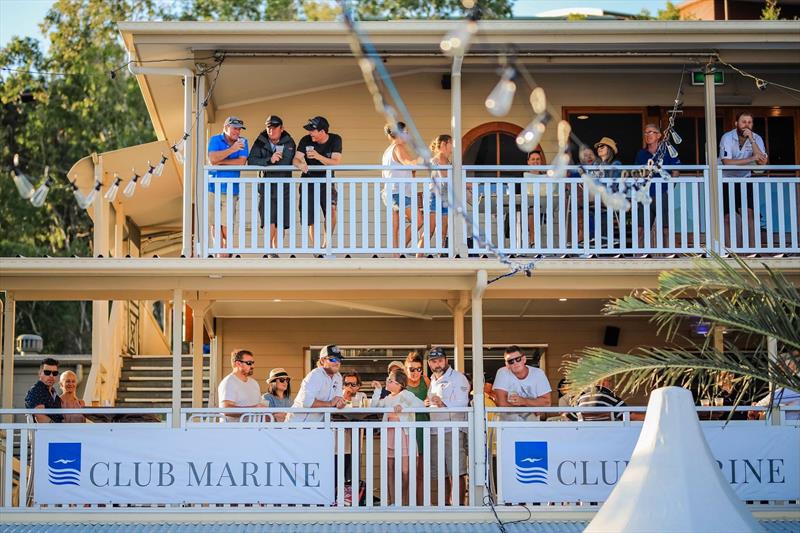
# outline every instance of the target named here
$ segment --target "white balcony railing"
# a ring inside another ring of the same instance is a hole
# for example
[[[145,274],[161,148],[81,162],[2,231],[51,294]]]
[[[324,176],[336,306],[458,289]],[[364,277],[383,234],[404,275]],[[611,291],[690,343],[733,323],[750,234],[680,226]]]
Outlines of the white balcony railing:
[[[623,255],[701,254],[731,250],[741,253],[800,253],[800,208],[800,166],[756,166],[751,177],[729,177],[729,172],[743,167],[720,167],[716,206],[710,203],[708,166],[683,166],[665,167],[674,175],[670,179],[655,178],[650,185],[650,202],[640,202],[632,191],[626,196],[632,207],[624,212],[606,208],[599,192],[585,187],[577,167],[570,167],[567,177],[557,180],[546,174],[553,167],[503,166],[465,166],[461,172],[467,218],[471,221],[458,239],[475,257],[483,253],[475,233],[509,254],[552,256],[615,257]],[[324,168],[326,177],[300,178],[293,167],[205,167],[204,190],[217,192],[205,194],[199,215],[201,223],[199,250],[203,256],[218,254],[296,254],[374,256],[455,254],[451,216],[434,197],[426,167],[337,166]],[[635,166],[606,167],[602,185],[611,191],[617,190],[627,174],[639,169]],[[415,171],[413,178],[386,180],[381,172],[391,168]],[[283,222],[287,227],[270,238],[270,230],[262,227],[262,221]],[[242,177],[211,177],[211,170],[239,170]],[[722,240],[716,243],[710,234],[711,220],[716,217]],[[451,178],[440,180],[449,192]],[[222,210],[223,201],[238,208]],[[265,172],[268,177],[256,177],[257,171]],[[445,175],[450,167],[437,167]],[[222,243],[223,226],[228,242]],[[308,206],[309,195],[317,200]],[[229,187],[238,185],[238,195]]]
[[[106,421],[119,419],[143,423],[36,424],[29,422],[0,424],[0,512],[50,511],[83,513],[121,505],[155,511],[176,503],[170,491],[163,501],[151,497],[158,479],[152,472],[161,468],[161,478],[175,481],[180,465],[176,462],[170,468],[152,467],[152,461],[170,461],[170,441],[181,436],[185,442],[179,461],[189,456],[199,457],[195,472],[195,482],[214,469],[204,461],[222,461],[215,473],[216,487],[235,478],[256,482],[255,465],[248,458],[279,463],[295,453],[285,446],[259,449],[265,430],[280,442],[282,431],[309,430],[309,437],[325,434],[332,444],[327,458],[314,458],[335,465],[330,476],[317,479],[334,497],[320,507],[346,507],[353,512],[368,512],[374,509],[445,508],[445,461],[439,459],[433,467],[430,458],[452,458],[451,504],[447,508],[484,506],[476,497],[476,487],[485,487],[498,503],[559,504],[559,508],[603,501],[623,470],[642,425],[630,416],[645,411],[644,407],[599,408],[545,407],[537,408],[488,408],[480,416],[471,408],[435,410],[449,413],[452,420],[423,422],[383,421],[388,409],[182,409],[179,427],[173,427],[170,409],[99,409],[35,411],[92,414]],[[800,508],[800,458],[796,457],[796,445],[800,444],[800,421],[796,420],[797,406],[776,408],[771,423],[760,420],[726,420],[729,407],[697,407],[700,423],[724,473],[743,500],[774,500],[783,510]],[[566,463],[548,466],[549,484],[528,486],[522,499],[503,489],[503,475],[517,462],[514,442],[521,440],[549,446],[551,463],[567,453]],[[37,442],[83,443],[83,464],[73,486],[64,488],[64,503],[43,503],[37,487],[61,494],[50,486],[49,467],[59,464],[50,448]],[[257,495],[246,502],[227,497],[225,487],[241,488],[234,483],[214,489],[218,500],[195,500],[185,496],[170,510],[178,513],[214,506],[269,510],[306,510],[288,502],[260,500]],[[554,476],[586,476],[589,469],[606,468],[606,463],[616,465],[599,492],[589,479],[587,494],[601,494],[595,498],[572,498],[569,493],[583,490],[569,478],[558,483]],[[567,420],[566,413],[618,413],[619,420],[582,422]],[[309,413],[317,413],[318,421],[273,422],[275,412]],[[117,501],[103,487],[115,470],[117,487],[123,487],[124,501]],[[130,449],[130,435],[160,444],[156,450]],[[389,454],[389,449],[402,450],[404,438],[409,441],[406,481],[400,474],[404,469],[402,453]],[[486,445],[476,448],[476,416],[482,417]],[[597,464],[580,464],[587,452],[600,455]],[[34,410],[0,410],[0,415],[30,415]],[[150,475],[131,474],[135,465],[149,465]],[[98,489],[95,468],[99,466],[104,477]],[[533,411],[542,418],[517,419],[515,415],[530,415]],[[739,407],[738,411],[766,411],[760,407]],[[458,466],[462,449],[466,454],[466,467]],[[225,415],[242,415],[238,421],[225,421]],[[95,497],[82,500],[88,490],[95,490]],[[419,453],[415,445],[419,431],[422,445]],[[221,450],[206,442],[212,437]],[[124,475],[136,481],[126,486]],[[425,408],[405,412],[433,412]],[[771,499],[763,494],[782,494]],[[448,430],[453,438],[443,438]],[[777,445],[764,445],[772,439]]]

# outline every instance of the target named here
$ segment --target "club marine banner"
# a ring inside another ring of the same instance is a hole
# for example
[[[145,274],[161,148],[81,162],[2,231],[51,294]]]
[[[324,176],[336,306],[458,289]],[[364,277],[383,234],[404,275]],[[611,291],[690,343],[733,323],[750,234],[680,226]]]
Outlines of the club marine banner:
[[[605,501],[627,466],[639,436],[640,427],[618,427],[560,427],[502,428],[498,436],[498,484],[500,488],[500,501],[507,503]],[[726,427],[703,427],[708,444],[724,476],[730,483],[735,493],[743,500],[797,500],[800,495],[800,427],[766,426],[750,427],[730,424]]]
[[[180,431],[172,429],[105,429],[74,431],[65,428],[38,431],[36,436],[34,471],[34,499],[37,504],[146,503],[216,503],[331,504],[334,499],[333,438],[331,429],[271,429],[263,428],[191,429]]]

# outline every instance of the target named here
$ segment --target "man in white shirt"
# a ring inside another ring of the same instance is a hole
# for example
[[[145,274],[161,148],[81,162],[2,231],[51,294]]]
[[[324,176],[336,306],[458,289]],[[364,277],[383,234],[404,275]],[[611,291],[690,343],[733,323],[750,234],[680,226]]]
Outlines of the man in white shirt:
[[[720,162],[724,165],[767,165],[768,159],[763,139],[759,135],[752,131],[753,123],[753,116],[747,112],[741,112],[736,119],[736,127],[732,130],[725,133],[720,140],[719,153]],[[744,180],[723,185],[722,194],[723,209],[726,234],[730,243],[730,215],[747,216],[748,228],[749,246],[756,246],[755,236],[760,234],[755,225],[753,198],[753,184]],[[722,175],[727,178],[748,178],[752,175],[750,170],[725,170]],[[742,220],[737,226],[737,243],[744,244],[742,240]],[[742,189],[746,192],[746,213],[741,213],[742,203]],[[734,205],[730,205],[730,187],[733,187],[733,201]]]
[[[549,407],[551,403],[551,387],[545,374],[541,369],[526,365],[526,357],[518,346],[510,346],[504,352],[505,367],[498,370],[493,386],[496,396],[497,407]],[[531,413],[503,413],[502,420],[525,420],[529,419],[538,420],[538,415]]]
[[[253,373],[255,361],[251,351],[244,349],[234,349],[231,354],[231,362],[233,369],[220,383],[218,387],[218,398],[220,407],[225,408],[264,407],[258,382],[250,377]],[[225,419],[230,422],[236,422],[242,414],[228,414]]]
[[[431,422],[442,421],[461,421],[466,420],[466,413],[446,413],[436,412],[436,408],[452,408],[467,407],[469,403],[470,384],[464,374],[449,367],[446,354],[443,348],[436,347],[429,350],[427,354],[428,366],[433,373],[427,396],[424,402],[426,406],[434,408],[431,412],[430,417]],[[458,431],[458,452],[459,498],[462,506],[466,501],[467,465],[467,454],[466,449],[467,433],[465,430]],[[453,432],[449,429],[445,429],[445,488],[447,505],[452,505],[452,442]],[[431,468],[431,480],[438,479],[438,451],[437,432],[435,428],[431,430],[430,444]]]
[[[341,366],[342,358],[340,351],[336,345],[331,344],[321,348],[317,367],[303,379],[298,393],[292,406],[294,408],[324,408],[334,407],[338,409],[344,408],[342,376],[339,371]],[[323,421],[323,414],[300,413],[289,415],[288,420],[299,421]]]

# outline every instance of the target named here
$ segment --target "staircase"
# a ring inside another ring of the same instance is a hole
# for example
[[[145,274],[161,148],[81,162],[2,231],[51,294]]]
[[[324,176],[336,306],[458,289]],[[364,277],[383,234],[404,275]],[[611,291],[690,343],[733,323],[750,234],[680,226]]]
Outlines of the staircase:
[[[171,407],[172,387],[172,356],[134,355],[124,357],[122,370],[117,394],[116,407],[167,408]],[[192,355],[183,355],[182,360],[181,389],[182,407],[191,407],[192,389]],[[203,365],[203,407],[208,406],[209,388],[209,356],[205,354]]]

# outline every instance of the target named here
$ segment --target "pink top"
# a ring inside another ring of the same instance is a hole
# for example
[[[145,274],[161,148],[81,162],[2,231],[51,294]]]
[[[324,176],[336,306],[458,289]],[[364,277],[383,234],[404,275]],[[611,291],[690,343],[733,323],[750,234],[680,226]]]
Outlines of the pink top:
[[[68,399],[65,395],[61,395],[61,407],[65,409],[76,409],[86,407],[83,401],[79,399],[73,400]],[[63,423],[82,423],[86,422],[84,414],[64,414]]]

